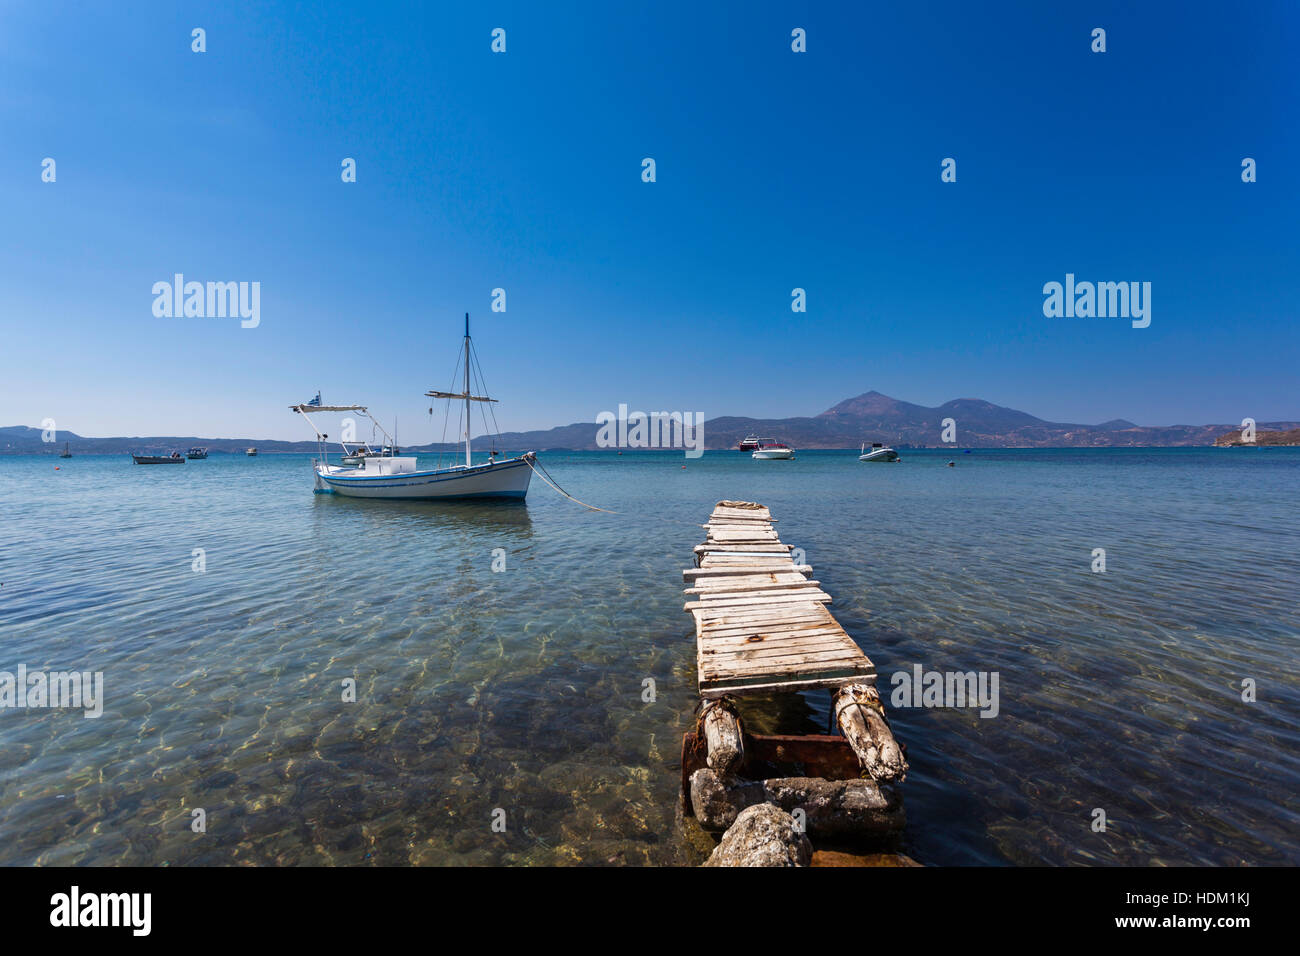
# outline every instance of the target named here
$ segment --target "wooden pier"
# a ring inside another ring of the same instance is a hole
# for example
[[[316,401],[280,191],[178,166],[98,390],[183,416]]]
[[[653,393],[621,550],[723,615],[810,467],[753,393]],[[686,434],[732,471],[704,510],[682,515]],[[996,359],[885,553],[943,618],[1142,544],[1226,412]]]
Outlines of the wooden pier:
[[[753,502],[720,501],[709,517],[705,542],[694,549],[695,567],[683,571],[688,599],[684,609],[694,615],[701,714],[696,729],[684,736],[682,762],[683,804],[707,828],[725,828],[743,808],[764,801],[806,814],[810,834],[890,833],[903,826],[900,784],[908,768],[902,750],[894,738],[875,687],[876,675],[872,662],[826,608],[832,599],[811,576],[812,567],[793,563],[791,546],[780,541],[769,509]],[[746,695],[809,691],[821,688],[833,691],[832,707],[841,735],[751,735],[744,730],[738,700]]]
[[[684,592],[696,598],[684,605],[696,622],[698,685],[701,698],[771,691],[792,691],[835,686],[858,680],[874,684],[875,667],[824,606],[832,600],[816,580],[810,580],[811,566],[793,564],[790,546],[780,542],[767,508],[749,503],[721,501],[710,517],[705,543],[695,548],[697,568],[685,570],[682,577],[693,585]]]

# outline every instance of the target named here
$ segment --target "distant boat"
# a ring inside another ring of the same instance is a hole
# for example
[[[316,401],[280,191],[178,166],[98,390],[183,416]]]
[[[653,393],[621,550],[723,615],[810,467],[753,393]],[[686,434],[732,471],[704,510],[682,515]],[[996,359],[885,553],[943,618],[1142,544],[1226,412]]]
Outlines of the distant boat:
[[[396,441],[370,416],[365,406],[327,406],[313,403],[290,406],[291,410],[302,415],[316,432],[321,457],[313,462],[317,491],[330,492],[350,497],[396,500],[435,500],[469,498],[497,498],[524,499],[528,489],[536,456],[532,451],[514,458],[498,459],[494,450],[485,464],[472,464],[470,420],[473,402],[496,403],[495,399],[471,394],[471,368],[478,366],[472,355],[468,313],[466,314],[462,361],[465,367],[463,392],[426,391],[425,396],[448,400],[448,421],[451,400],[464,401],[463,434],[466,463],[430,470],[418,470],[415,456],[398,457]],[[326,437],[307,416],[316,412],[356,412],[370,419],[384,435],[386,442],[379,453],[344,446],[345,466],[333,466],[328,463],[325,443]],[[358,462],[359,467],[346,467],[348,458]]]
[[[255,457],[258,453],[258,449],[254,447],[250,447],[246,449],[246,455],[250,457]]]
[[[393,457],[400,454],[400,449],[392,445],[383,445],[380,451],[376,451],[367,444],[362,444],[349,448],[349,443],[340,442],[345,454],[340,459],[342,465],[356,467],[363,466],[367,458],[388,456]]]
[[[205,447],[192,447],[187,451],[186,456],[189,460],[202,460],[208,458],[208,449]]]
[[[769,438],[759,440],[758,447],[752,452],[752,458],[756,460],[793,460],[796,452],[788,445]]]
[[[169,456],[132,455],[134,463],[138,465],[163,464],[184,464],[187,459],[178,452],[174,452]]]
[[[745,451],[753,451],[759,448],[759,440],[757,436],[751,434],[739,442],[738,446],[738,450]]]
[[[60,453],[59,457],[64,459],[73,457],[70,451],[70,443],[65,442],[65,449]]]
[[[897,462],[902,460],[894,449],[885,446],[878,442],[872,444],[871,451],[867,452],[865,444],[863,444],[859,458],[862,462]]]

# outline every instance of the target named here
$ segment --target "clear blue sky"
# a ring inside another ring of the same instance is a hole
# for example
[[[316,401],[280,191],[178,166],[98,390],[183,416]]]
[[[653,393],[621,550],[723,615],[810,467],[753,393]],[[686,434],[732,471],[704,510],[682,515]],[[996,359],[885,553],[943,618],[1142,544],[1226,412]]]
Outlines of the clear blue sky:
[[[0,381],[0,426],[50,418],[77,433],[306,438],[287,405],[323,390],[326,402],[366,402],[410,443],[437,437],[422,391],[447,387],[467,310],[504,431],[588,420],[622,402],[637,408],[774,416],[813,414],[870,388],[923,405],[976,396],[1055,420],[1157,424],[1300,418],[1297,315],[1300,7],[1290,2],[1225,5],[1129,3],[918,4],[742,3],[300,4],[228,2],[0,5],[0,330],[7,360]],[[1152,326],[1136,331],[1123,319],[1045,319],[1041,287],[1070,271],[1081,279],[1152,282]],[[261,327],[242,330],[235,319],[154,318],[150,286],[178,271],[191,279],[260,281]],[[340,182],[342,157],[357,159],[358,183]],[[958,182],[940,183],[942,158],[957,158]],[[807,29],[808,53],[790,52],[792,28]],[[1241,183],[1240,161],[1257,159],[1259,182]],[[808,313],[790,312],[793,287],[807,289]],[[489,311],[492,288],[507,289],[508,312]],[[192,27],[207,30],[207,53],[190,52]],[[1107,29],[1107,53],[1090,52],[1092,28]],[[507,30],[507,53],[490,52],[492,28]],[[57,183],[41,183],[41,160],[57,160]],[[645,156],[657,160],[657,183],[640,181]]]

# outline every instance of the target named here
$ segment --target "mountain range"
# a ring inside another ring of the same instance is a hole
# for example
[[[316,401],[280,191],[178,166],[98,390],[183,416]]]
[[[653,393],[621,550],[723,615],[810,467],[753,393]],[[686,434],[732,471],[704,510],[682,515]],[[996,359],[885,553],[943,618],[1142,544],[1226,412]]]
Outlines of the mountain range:
[[[772,419],[727,416],[706,420],[704,427],[706,449],[733,448],[748,435],[781,440],[799,449],[856,448],[862,443],[881,442],[897,448],[938,447],[1137,447],[1207,446],[1241,429],[1236,424],[1141,426],[1120,418],[1095,425],[1053,422],[979,399],[957,399],[933,408],[901,401],[870,390],[811,417]],[[66,440],[75,454],[122,453],[152,449],[179,450],[200,444],[215,452],[241,452],[252,444],[262,453],[315,451],[315,443],[177,436],[90,438],[59,430],[53,443],[42,442],[39,427],[0,427],[0,453],[19,454],[57,451]],[[503,433],[494,444],[503,451],[534,450],[595,450],[599,426],[590,421],[543,430]],[[1258,422],[1260,432],[1300,429],[1300,421]],[[440,451],[452,446],[432,444],[406,447],[406,451]],[[943,435],[947,419],[952,419],[955,441],[944,444]],[[477,450],[493,446],[491,437],[479,436],[472,443]]]

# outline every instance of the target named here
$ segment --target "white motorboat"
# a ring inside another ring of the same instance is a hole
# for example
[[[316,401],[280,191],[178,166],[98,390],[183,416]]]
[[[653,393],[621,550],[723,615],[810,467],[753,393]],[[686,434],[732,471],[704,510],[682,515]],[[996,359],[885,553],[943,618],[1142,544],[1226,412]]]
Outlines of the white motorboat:
[[[758,446],[752,453],[752,458],[757,460],[761,459],[768,460],[792,460],[795,456],[795,450],[789,446],[774,439],[759,439]]]
[[[513,458],[498,459],[494,450],[485,463],[473,464],[471,452],[470,410],[473,402],[494,403],[495,399],[471,394],[471,368],[473,361],[467,313],[464,343],[464,391],[453,393],[429,390],[425,395],[449,400],[464,400],[464,463],[427,470],[418,469],[416,456],[399,456],[396,443],[362,405],[328,406],[319,403],[319,396],[311,403],[290,406],[291,410],[303,415],[316,432],[322,456],[313,462],[317,491],[334,493],[349,497],[400,500],[431,500],[477,498],[524,499],[528,489],[536,456],[532,451]],[[344,445],[345,462],[350,457],[357,465],[330,465],[325,450],[327,435],[319,430],[308,416],[309,412],[355,412],[367,418],[384,434],[386,441],[380,452],[357,453],[358,448]]]
[[[862,446],[859,460],[863,462],[897,462],[902,460],[895,450],[877,442],[871,445],[871,450],[867,451],[866,444]]]

